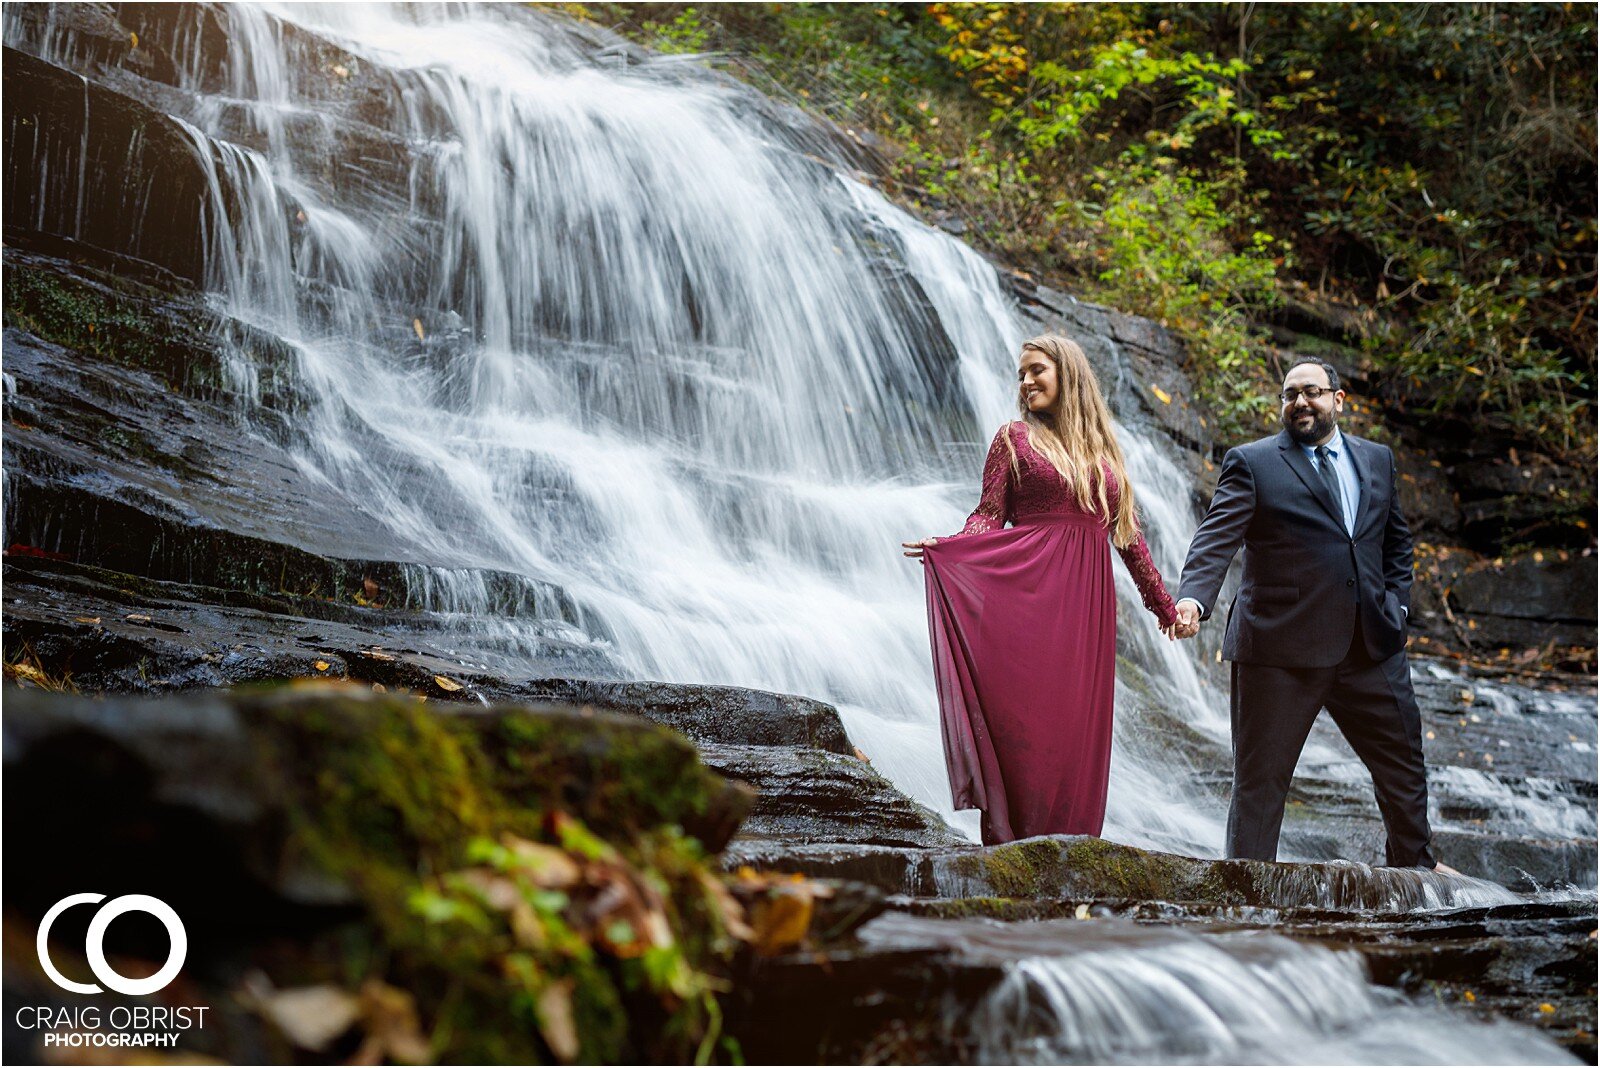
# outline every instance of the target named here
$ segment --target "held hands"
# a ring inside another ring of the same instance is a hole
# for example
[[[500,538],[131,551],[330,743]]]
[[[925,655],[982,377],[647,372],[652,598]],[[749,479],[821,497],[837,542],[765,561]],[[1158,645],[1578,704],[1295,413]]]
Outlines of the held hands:
[[[935,545],[939,539],[936,538],[926,538],[920,540],[902,543],[903,549],[909,550],[902,554],[909,558],[913,558],[922,561],[924,548]]]
[[[1176,606],[1177,619],[1171,626],[1162,628],[1164,634],[1171,640],[1181,640],[1194,637],[1199,632],[1200,622],[1200,609],[1192,600],[1183,599]]]

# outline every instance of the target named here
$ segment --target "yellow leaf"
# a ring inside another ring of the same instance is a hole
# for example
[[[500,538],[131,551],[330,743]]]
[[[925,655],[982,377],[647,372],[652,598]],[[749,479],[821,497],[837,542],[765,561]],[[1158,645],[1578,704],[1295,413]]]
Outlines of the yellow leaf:
[[[420,342],[425,340],[424,330],[419,318],[414,318],[412,326]]]
[[[1171,396],[1158,386],[1152,386],[1152,391],[1163,404],[1171,404]]]
[[[532,842],[506,832],[500,840],[517,858],[519,870],[530,878],[535,885],[547,889],[566,889],[577,884],[583,877],[582,869],[567,852],[556,847]]]
[[[435,683],[442,689],[448,692],[454,692],[462,689],[462,684],[442,675],[436,675],[434,678]]]
[[[1090,918],[1090,912],[1089,907],[1086,903],[1077,905],[1074,914],[1075,918],[1079,920],[1086,920]]]
[[[98,624],[102,621],[100,617],[94,617],[78,616],[73,618],[76,622],[90,624]]]
[[[129,614],[125,617],[129,622],[143,623],[147,623],[151,622],[151,616],[144,614]]]
[[[754,934],[753,943],[757,953],[764,956],[776,955],[799,944],[805,937],[810,927],[813,905],[813,897],[807,884],[791,885],[774,888],[758,906],[751,923]]]
[[[42,688],[50,689],[48,677],[38,668],[28,663],[7,663],[4,668],[5,677],[14,679],[20,678],[30,682]]]
[[[324,672],[329,670],[330,666],[329,662],[322,660],[315,661],[315,669],[318,671]]]
[[[1555,1006],[1549,1003],[1541,1003],[1538,1007],[1539,1012],[1542,1014],[1553,1014],[1555,1011]]]
[[[130,32],[130,48],[138,48],[138,38],[136,33]]]

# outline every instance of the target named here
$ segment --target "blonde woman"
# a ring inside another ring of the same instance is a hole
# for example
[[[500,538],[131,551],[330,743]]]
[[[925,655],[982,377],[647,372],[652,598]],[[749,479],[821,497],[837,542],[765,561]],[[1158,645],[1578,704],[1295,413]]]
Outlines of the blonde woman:
[[[1170,637],[1188,637],[1139,531],[1132,488],[1093,369],[1079,345],[1065,337],[1046,335],[1024,342],[1017,364],[1020,418],[997,431],[984,466],[981,502],[956,536],[904,543],[907,555],[925,562],[929,618],[945,752],[956,807],[981,809],[983,841],[989,845],[1042,834],[1099,834],[1103,826],[1112,733],[1116,608],[1108,542],[1116,546],[1161,629]]]

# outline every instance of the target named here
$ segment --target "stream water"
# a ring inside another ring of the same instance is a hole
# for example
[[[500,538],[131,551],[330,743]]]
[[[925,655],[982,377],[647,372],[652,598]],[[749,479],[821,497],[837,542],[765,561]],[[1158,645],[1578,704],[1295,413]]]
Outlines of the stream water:
[[[882,949],[942,942],[967,965],[993,964],[1004,973],[979,1006],[951,1005],[944,1024],[972,1045],[980,1063],[1041,1064],[1147,1063],[1316,1064],[1489,1064],[1558,1063],[1569,1059],[1559,1047],[1512,1024],[1465,1021],[1439,1008],[1419,1006],[1369,982],[1360,955],[1257,930],[1201,935],[1110,920],[1002,924],[984,921],[930,921],[891,914],[864,929],[863,941]]]

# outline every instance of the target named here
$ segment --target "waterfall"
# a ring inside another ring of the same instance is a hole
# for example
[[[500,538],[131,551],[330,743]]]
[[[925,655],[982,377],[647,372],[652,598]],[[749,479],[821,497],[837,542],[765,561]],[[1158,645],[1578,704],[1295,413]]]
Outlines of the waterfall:
[[[919,223],[860,180],[833,136],[699,63],[645,54],[602,31],[520,5],[257,4],[190,7],[170,49],[177,70],[158,96],[191,140],[207,186],[208,291],[220,319],[275,339],[272,353],[225,330],[227,383],[240,430],[288,447],[302,475],[361,507],[404,552],[409,602],[447,617],[506,673],[553,641],[588,648],[628,677],[731,684],[807,695],[837,703],[855,742],[901,787],[975,836],[975,815],[949,812],[919,566],[900,555],[900,541],[955,531],[976,501],[984,444],[1012,411],[1012,359],[1036,324],[990,265],[959,240]],[[1120,626],[1116,729],[1106,836],[1204,857],[1221,851],[1228,744],[1226,691],[1209,659],[1216,645],[1166,643],[1116,562]],[[1190,480],[1169,441],[1124,410],[1119,430],[1157,564],[1174,583],[1194,520]],[[72,70],[90,66],[90,43],[53,12],[40,24],[6,13],[6,40]],[[1129,373],[1113,337],[1080,337],[1109,382]],[[1314,738],[1305,762],[1349,767],[1349,755]],[[1537,817],[1541,830],[1581,833],[1576,810]],[[274,517],[292,537],[296,517]]]

